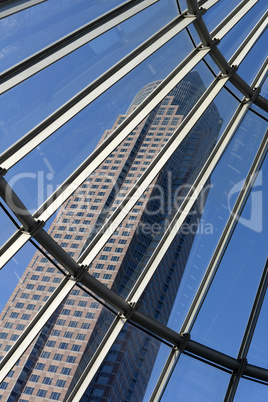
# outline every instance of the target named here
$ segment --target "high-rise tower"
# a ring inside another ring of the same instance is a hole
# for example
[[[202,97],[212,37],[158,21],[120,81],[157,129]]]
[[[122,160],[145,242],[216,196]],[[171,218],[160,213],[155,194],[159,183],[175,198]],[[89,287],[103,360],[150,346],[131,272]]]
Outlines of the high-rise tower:
[[[73,194],[60,210],[48,232],[75,260],[91,241],[102,225],[117,207],[170,137],[205,89],[197,72],[192,72],[174,88],[170,93]],[[221,121],[216,106],[212,104],[198,123],[137,202],[127,217],[111,236],[109,240],[90,267],[89,272],[116,292],[125,297],[140,274],[154,247],[172,218],[178,205],[178,197],[184,195],[184,185],[193,182],[218,137]],[[6,379],[0,393],[5,401],[35,401],[39,398],[63,401],[69,392],[94,350],[94,345],[105,331],[106,313],[102,306],[79,288],[75,288],[45,326]],[[103,372],[108,375],[93,379],[93,384],[86,393],[85,400],[120,400],[123,396],[127,400],[141,398],[145,391],[158,348],[144,360],[141,356],[147,351],[148,336],[123,333],[117,343],[118,354],[108,361]],[[41,253],[37,251],[1,314],[2,325],[0,354],[4,355],[63,277]],[[143,295],[138,307],[163,323],[167,322],[193,241],[195,234],[191,231],[187,234],[179,233],[163,259],[153,279]],[[157,81],[148,85],[139,92],[128,109],[127,115],[161,82]],[[125,338],[133,338],[132,354],[128,358],[118,352],[125,347]],[[200,212],[196,204],[195,211],[188,219],[188,225],[199,222]],[[128,116],[120,114],[112,128],[104,133],[100,142]],[[133,380],[130,388],[126,389],[123,379],[123,370]],[[112,381],[116,381],[116,386],[111,386]]]

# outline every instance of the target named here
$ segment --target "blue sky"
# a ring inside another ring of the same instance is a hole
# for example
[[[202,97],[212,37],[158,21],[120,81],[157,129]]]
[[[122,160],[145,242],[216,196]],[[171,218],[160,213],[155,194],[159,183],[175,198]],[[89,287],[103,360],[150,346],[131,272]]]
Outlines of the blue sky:
[[[176,1],[162,1],[122,24],[121,29],[115,28],[0,96],[0,152],[10,146],[72,97],[176,15]],[[165,77],[193,48],[187,34],[182,32],[80,113],[11,169],[6,176],[7,180],[15,182],[14,188],[30,211],[34,212],[41,202],[38,185],[38,172],[43,175],[45,197],[72,173],[95,148],[102,133],[112,126],[117,116],[125,112],[137,92],[148,83]],[[258,232],[246,226],[252,215],[251,204],[257,199],[250,196],[243,214],[244,224],[238,224],[229,247],[222,261],[215,279],[215,285],[211,290],[193,329],[193,339],[235,356],[250,309],[266,257],[267,247],[267,212],[264,206],[267,205],[267,159],[262,167],[262,183],[252,191],[262,193],[262,230]],[[50,0],[0,21],[0,58],[2,71],[76,28],[122,2],[121,0],[105,2],[89,2],[84,0],[60,1]],[[240,149],[242,162],[237,165],[239,172],[231,175],[234,184],[230,184],[230,165],[235,163],[232,155],[237,144],[233,141],[230,145],[229,150],[217,167],[211,178],[213,187],[209,195],[202,220],[214,224],[215,237],[197,233],[168,326],[179,331],[185,312],[185,293],[189,303],[196,287],[189,292],[189,282],[194,266],[198,264],[197,287],[228,216],[228,210],[219,207],[222,203],[226,206],[225,191],[230,192],[233,186],[244,178],[267,126],[265,121],[251,113],[234,138],[249,141],[251,148]],[[28,243],[1,271],[1,296],[0,311],[12,292],[34,252],[34,247]],[[267,1],[261,0],[220,44],[220,49],[228,60],[237,45],[265,10]],[[263,48],[268,41],[266,31],[238,71],[249,84],[265,59]],[[225,127],[238,104],[225,89],[215,100]],[[221,1],[203,18],[211,29],[237,4],[233,1]],[[0,222],[5,231],[1,238],[2,244],[15,230],[0,208]],[[196,67],[207,87],[212,82],[213,76],[203,62]],[[254,348],[250,353],[255,364],[263,364],[263,359],[253,339]],[[157,374],[168,353],[167,346],[160,350],[156,366]],[[234,334],[235,341],[229,339],[229,326]],[[182,396],[189,386],[188,378],[184,389],[180,391]],[[185,357],[185,367],[194,363]],[[168,13],[164,12],[167,4],[173,4]],[[233,206],[237,192],[229,199]],[[264,340],[261,336],[262,330],[257,333],[264,345]],[[267,325],[262,315],[262,326]],[[170,382],[170,393],[175,392]],[[58,14],[64,15],[64,19],[58,19]]]

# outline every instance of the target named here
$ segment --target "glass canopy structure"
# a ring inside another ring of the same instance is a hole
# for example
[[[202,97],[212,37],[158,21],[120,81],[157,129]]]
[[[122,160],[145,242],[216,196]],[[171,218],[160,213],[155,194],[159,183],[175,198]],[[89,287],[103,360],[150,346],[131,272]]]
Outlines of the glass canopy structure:
[[[267,2],[263,0],[130,0],[126,1],[48,0],[0,0],[0,104],[1,137],[0,164],[0,280],[0,400],[7,401],[59,400],[64,401],[266,401],[268,396],[268,353],[266,340],[268,299],[267,230],[267,110]]]

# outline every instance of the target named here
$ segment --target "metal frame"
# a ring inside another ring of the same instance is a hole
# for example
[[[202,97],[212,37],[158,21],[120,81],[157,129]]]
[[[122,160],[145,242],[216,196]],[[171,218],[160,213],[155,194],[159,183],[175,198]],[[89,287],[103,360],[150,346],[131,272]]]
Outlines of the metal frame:
[[[128,0],[105,14],[76,30],[26,59],[9,69],[0,74],[0,94],[1,94],[22,82],[38,72],[59,60],[99,36],[138,13],[159,1],[160,0],[149,0],[145,2],[144,0]]]
[[[0,166],[7,170],[17,163],[37,146],[92,102],[104,92],[117,82],[152,54],[180,32],[194,20],[196,16],[188,19],[183,16],[178,16],[155,34],[113,66],[76,95],[66,103],[24,136],[7,150],[0,156]]]
[[[166,96],[171,89],[170,83],[174,75],[178,73],[177,83],[185,76],[187,72],[195,66],[208,52],[214,49],[216,43],[211,43],[211,45],[203,48],[202,45],[193,51],[161,84],[135,111],[109,136],[109,140],[104,141],[90,156],[52,195],[36,212],[33,216],[45,221],[53,214],[81,184],[105,159],[127,136],[145,117],[156,105],[162,99]],[[256,40],[251,36],[256,35],[255,31],[249,34],[245,41],[247,41],[247,53]],[[257,25],[257,31],[259,35],[262,31],[263,25],[262,19]],[[16,145],[19,153],[23,153],[23,157],[25,152],[19,141]],[[11,157],[14,163],[18,153],[14,153]],[[254,101],[257,93],[251,90],[250,96],[254,95]],[[4,161],[1,166],[8,168]],[[3,263],[7,262],[9,258],[4,258]],[[239,57],[239,52],[234,53]],[[39,145],[34,142],[33,146]],[[235,58],[234,61],[241,62]],[[163,88],[162,92],[159,91]]]
[[[8,240],[1,249],[3,264],[22,246],[33,236],[69,273],[47,301],[4,358],[0,365],[0,381],[4,378],[75,284],[79,282],[110,304],[118,313],[108,332],[72,392],[68,400],[79,401],[123,326],[128,321],[174,345],[154,391],[151,400],[159,400],[182,352],[187,352],[233,371],[225,402],[233,400],[240,376],[245,375],[268,382],[268,370],[247,364],[246,357],[266,290],[268,285],[267,262],[259,286],[237,360],[189,339],[189,333],[205,298],[246,201],[267,151],[268,137],[266,133],[248,173],[244,186],[240,193],[217,246],[179,334],[145,314],[136,310],[136,303],[156,269],[161,260],[161,255],[169,246],[183,221],[183,214],[189,211],[201,190],[217,164],[248,109],[253,102],[267,111],[268,101],[259,95],[259,89],[254,90],[254,86],[260,84],[267,71],[267,62],[264,63],[254,80],[251,87],[240,78],[232,64],[240,64],[247,53],[266,28],[267,14],[262,17],[229,61],[227,62],[217,48],[217,42],[211,37],[218,34],[218,38],[225,35],[256,2],[255,0],[243,1],[225,19],[226,26],[220,24],[210,36],[202,18],[202,13],[196,0],[186,0],[189,12],[184,13],[161,30],[138,49],[136,54],[132,53],[122,62],[112,68],[117,81],[140,62],[134,61],[136,56],[148,57],[148,50],[152,53],[171,38],[172,28],[181,30],[193,22],[202,42],[159,86],[111,135],[107,149],[108,140],[91,155],[45,204],[32,216],[8,184],[4,178],[5,170],[11,167],[16,161],[16,156],[20,159],[67,121],[86,106],[86,97],[90,94],[82,91],[76,98],[64,106],[61,117],[56,121],[56,113],[36,128],[33,134],[29,133],[23,140],[13,145],[7,153],[3,154],[3,168],[0,172],[0,195],[23,226]],[[214,81],[139,180],[135,189],[131,190],[111,217],[78,260],[74,261],[43,229],[44,223],[59,206],[55,203],[60,201],[60,206],[72,193],[85,179],[127,136],[136,126],[203,57],[209,53],[222,72]],[[88,273],[84,264],[89,264],[98,253],[111,235],[107,230],[111,227],[115,228],[126,216],[144,190],[157,174],[229,79],[247,98],[242,101],[225,131],[217,143],[187,196],[195,195],[191,201],[185,200],[126,300],[117,295]],[[96,89],[101,92],[107,90],[111,74],[110,69],[105,79],[96,83]],[[217,2],[213,0],[205,4],[211,6]],[[195,185],[199,190],[194,193]],[[129,61],[129,70],[125,69]],[[91,86],[92,93],[96,90]]]
[[[0,19],[5,18],[13,14],[14,14],[23,10],[47,1],[48,0],[9,0],[5,1],[1,1],[0,4]]]
[[[266,293],[268,285],[268,260],[267,258],[263,271],[262,275],[256,295],[248,321],[247,325],[237,358],[241,361],[241,366],[238,372],[234,372],[231,377],[225,398],[225,402],[232,402],[234,399],[235,393],[239,383],[240,379],[244,372],[247,362],[247,356],[257,323],[257,322],[261,309]]]
[[[186,317],[180,331],[180,334],[189,334],[200,309],[203,303],[218,268],[221,260],[229,242],[250,192],[252,188],[258,172],[267,153],[268,143],[268,137],[267,133],[264,137],[246,178],[245,183],[238,196],[237,200],[224,229],[220,239],[199,287]],[[178,361],[180,354],[178,354],[172,365],[170,364],[164,367],[163,371],[153,393],[156,398],[161,397],[167,385],[166,381],[168,381]],[[237,365],[233,371],[242,375],[239,371],[240,365],[239,359],[237,359]],[[245,374],[247,370],[247,366],[243,364],[243,373]],[[168,372],[164,372],[165,369],[169,370]],[[171,354],[168,359],[171,360]],[[226,364],[223,365],[227,368]]]

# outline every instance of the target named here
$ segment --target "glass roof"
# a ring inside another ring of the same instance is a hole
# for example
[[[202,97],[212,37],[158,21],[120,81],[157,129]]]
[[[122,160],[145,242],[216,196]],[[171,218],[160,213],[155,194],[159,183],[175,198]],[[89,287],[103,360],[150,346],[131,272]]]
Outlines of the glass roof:
[[[267,3],[263,0],[238,1],[224,0],[136,0],[118,1],[8,0],[0,3],[0,268],[0,400],[26,402],[42,400],[93,401],[265,401],[268,382],[266,342],[267,278],[267,111]]]

